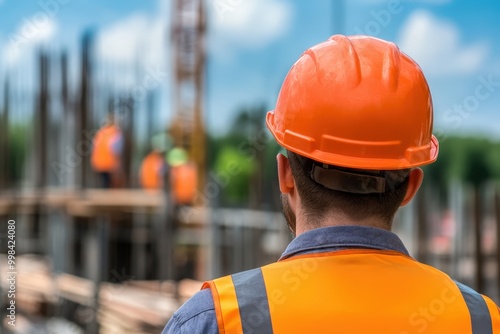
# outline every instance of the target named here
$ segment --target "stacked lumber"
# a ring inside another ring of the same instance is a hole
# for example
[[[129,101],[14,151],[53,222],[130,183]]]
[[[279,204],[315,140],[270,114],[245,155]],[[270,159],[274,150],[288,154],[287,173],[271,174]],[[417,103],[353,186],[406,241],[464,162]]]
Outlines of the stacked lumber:
[[[16,263],[15,270],[16,282],[15,295],[16,309],[30,315],[43,315],[47,313],[47,306],[56,302],[56,285],[51,273],[49,261],[43,257],[35,255],[22,255],[16,257]],[[0,258],[0,269],[2,273],[10,272],[13,270],[8,270],[7,263],[7,257],[3,254]],[[3,279],[0,283],[4,292],[8,292],[9,288],[7,279]]]
[[[143,289],[155,292],[159,292],[166,295],[170,296],[174,296],[176,292],[177,286],[176,282],[172,281],[166,281],[162,282],[158,281],[136,280],[133,280],[124,282],[126,285]]]
[[[98,317],[101,334],[124,333],[159,333],[172,315],[180,305],[171,292],[166,291],[165,285],[153,282],[141,282],[137,284],[115,284],[105,283],[101,284],[99,295],[99,304],[100,302]]]
[[[201,282],[185,279],[178,283],[170,281],[127,281],[120,284],[101,283],[99,287],[98,316],[101,334],[128,333],[159,333],[179,306],[197,292],[201,286]],[[18,313],[18,333],[28,333],[33,331],[37,328],[49,328],[65,326],[79,327],[63,319],[52,318],[46,319],[51,315],[53,310],[47,306],[57,304],[60,298],[89,307],[95,307],[95,284],[90,280],[67,274],[52,275],[49,261],[44,257],[32,255],[23,255],[16,258],[17,279],[16,284],[16,306]],[[7,272],[7,259],[5,255],[0,255],[0,268],[1,272]],[[8,289],[7,280],[1,280],[2,290],[5,294]],[[40,325],[40,318],[47,320]]]
[[[197,281],[185,279],[181,281],[177,286],[175,282],[167,281],[163,282],[155,281],[128,281],[122,284],[118,284],[102,283],[99,295],[100,306],[99,311],[100,334],[129,333],[160,333],[172,315],[184,301],[188,299],[200,289],[202,283]]]
[[[79,277],[67,274],[60,274],[56,279],[59,296],[66,299],[81,305],[89,306],[93,306],[94,297],[95,285],[92,281]]]
[[[8,325],[8,319],[6,318],[3,323],[4,327],[9,329],[10,333],[17,334],[51,333],[84,334],[84,331],[80,327],[73,323],[67,320],[60,318],[52,318],[45,321],[42,319],[29,319],[22,315],[16,315],[16,325],[15,327]]]

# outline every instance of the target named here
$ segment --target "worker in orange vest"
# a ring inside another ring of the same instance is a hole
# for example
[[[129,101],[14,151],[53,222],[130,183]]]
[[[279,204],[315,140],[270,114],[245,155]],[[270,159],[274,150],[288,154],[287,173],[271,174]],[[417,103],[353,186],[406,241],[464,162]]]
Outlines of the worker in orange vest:
[[[101,186],[104,188],[111,188],[113,183],[113,178],[119,173],[121,166],[121,156],[123,148],[123,135],[118,125],[115,121],[114,115],[110,114],[102,128],[101,127],[94,137],[93,142],[93,148],[91,156],[91,164],[93,169],[100,175],[101,181]]]
[[[144,159],[141,165],[139,173],[140,183],[144,189],[155,190],[163,190],[166,171],[167,167],[165,159],[165,153],[170,140],[164,133],[160,134],[156,135],[152,138],[151,143],[152,150]]]
[[[435,162],[438,154],[438,140],[432,135],[433,109],[429,87],[419,66],[392,43],[371,37],[335,35],[328,40],[307,50],[290,70],[282,86],[275,109],[267,114],[267,125],[277,142],[286,149],[287,155],[277,154],[278,172],[284,215],[290,229],[296,236],[277,263],[206,282],[201,290],[174,314],[163,333],[259,333],[323,333],[356,334],[360,333],[401,334],[425,333],[482,334],[500,333],[500,311],[491,299],[452,279],[446,274],[411,257],[401,241],[391,230],[393,218],[398,208],[408,203],[416,194],[423,179],[423,171],[418,167]]]
[[[196,165],[189,160],[187,151],[184,149],[179,147],[175,147],[167,153],[167,159],[170,169],[170,191],[174,204],[179,205],[189,205],[193,204],[196,194],[198,180],[197,175],[197,170]]]

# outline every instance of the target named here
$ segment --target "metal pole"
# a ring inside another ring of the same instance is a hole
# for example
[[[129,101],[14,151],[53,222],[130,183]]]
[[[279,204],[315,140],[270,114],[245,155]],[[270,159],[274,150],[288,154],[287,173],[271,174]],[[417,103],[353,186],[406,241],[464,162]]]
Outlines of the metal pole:
[[[427,250],[428,240],[427,215],[427,205],[426,200],[427,196],[425,196],[426,190],[424,187],[418,194],[417,199],[417,233],[418,237],[417,248],[417,257],[420,262],[426,263],[428,260],[428,254]]]
[[[0,138],[1,139],[0,146],[0,160],[2,161],[0,167],[0,191],[7,189],[10,185],[9,178],[9,161],[10,157],[9,142],[9,120],[10,98],[10,85],[9,80],[10,79],[6,78],[4,84],[4,93],[2,123]]]
[[[37,107],[37,112],[39,116],[37,141],[38,147],[38,159],[39,163],[37,169],[37,188],[40,190],[44,188],[47,184],[46,174],[47,150],[47,135],[48,119],[49,97],[49,93],[48,89],[49,85],[48,80],[49,65],[48,61],[48,57],[44,52],[40,52],[39,59],[40,75],[39,79],[40,89]]]
[[[449,199],[450,203],[449,205],[452,215],[454,222],[454,234],[452,256],[452,262],[451,273],[453,277],[459,280],[461,279],[460,263],[461,257],[465,254],[464,249],[464,234],[463,213],[464,200],[463,197],[463,188],[460,183],[455,181],[450,184],[449,191]]]
[[[484,283],[483,266],[484,260],[482,254],[482,218],[481,186],[476,185],[473,192],[474,196],[474,255],[476,266],[475,265],[476,270],[475,275],[476,290],[481,293],[484,292]]]
[[[89,122],[88,117],[90,110],[90,98],[91,76],[91,63],[90,59],[92,39],[92,33],[86,32],[83,37],[82,41],[81,60],[80,95],[79,116],[79,120],[77,129],[78,131],[76,138],[77,142],[83,143],[87,141],[88,139],[86,135]],[[87,186],[87,161],[85,158],[82,162],[80,167],[79,184],[80,189],[85,189]]]
[[[496,221],[496,243],[497,247],[496,249],[497,271],[497,295],[498,299],[496,300],[500,299],[500,280],[498,276],[500,275],[500,220],[500,187],[497,185],[495,188],[494,205],[494,209]]]
[[[157,270],[157,278],[161,281],[166,279],[175,280],[174,261],[174,251],[175,243],[174,232],[175,234],[174,226],[175,222],[173,212],[174,208],[168,193],[165,193],[165,199],[164,203],[157,213],[154,218],[154,226],[156,250]]]

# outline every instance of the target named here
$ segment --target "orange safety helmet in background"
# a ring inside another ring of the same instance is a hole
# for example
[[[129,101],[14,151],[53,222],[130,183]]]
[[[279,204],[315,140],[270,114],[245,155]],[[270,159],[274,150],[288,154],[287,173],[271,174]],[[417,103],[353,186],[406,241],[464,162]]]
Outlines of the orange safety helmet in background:
[[[266,124],[279,144],[292,152],[329,165],[368,170],[396,170],[420,166],[434,162],[438,154],[438,140],[432,135],[433,117],[432,99],[428,85],[420,67],[392,43],[368,36],[349,36],[335,35],[328,40],[307,50],[293,66],[285,79],[280,92],[275,110],[267,113]]]

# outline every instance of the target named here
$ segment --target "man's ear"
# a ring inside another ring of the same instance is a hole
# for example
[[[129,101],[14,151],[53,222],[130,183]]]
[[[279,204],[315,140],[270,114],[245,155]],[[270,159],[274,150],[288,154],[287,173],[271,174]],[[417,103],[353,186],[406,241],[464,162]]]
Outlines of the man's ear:
[[[293,191],[295,185],[288,158],[283,155],[280,152],[277,156],[277,160],[278,176],[280,190],[282,194],[287,194]]]
[[[423,170],[419,168],[415,168],[410,171],[408,184],[408,188],[404,199],[400,206],[404,206],[408,204],[414,197],[419,189],[421,185],[423,180],[424,174]]]

